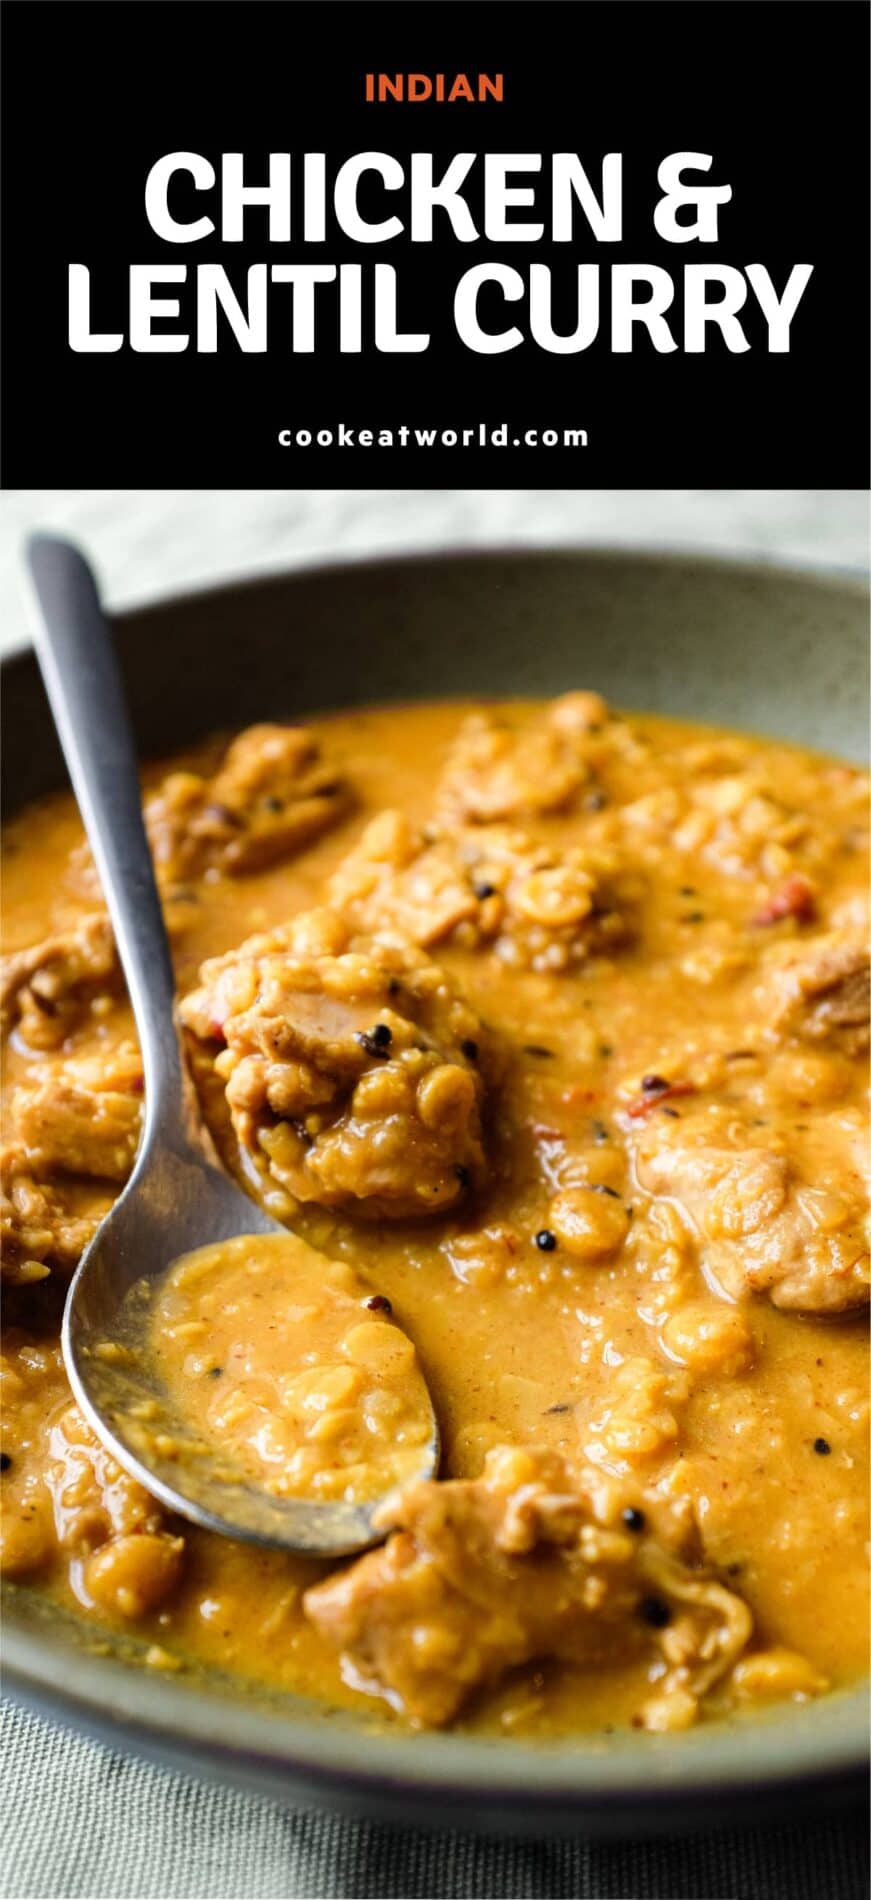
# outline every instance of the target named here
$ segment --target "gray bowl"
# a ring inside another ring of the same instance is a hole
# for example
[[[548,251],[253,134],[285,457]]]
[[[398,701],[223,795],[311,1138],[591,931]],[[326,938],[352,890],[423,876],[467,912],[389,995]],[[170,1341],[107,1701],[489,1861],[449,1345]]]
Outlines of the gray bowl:
[[[865,752],[867,693],[867,590],[862,580],[691,558],[602,552],[433,556],[303,571],[165,601],[116,618],[141,753],[166,754],[217,728],[370,702],[456,694],[547,693],[578,685],[594,687],[624,706],[663,711],[790,738],[860,760]],[[291,1697],[248,1693],[215,1674],[161,1676],[135,1666],[136,1643],[93,1654],[94,1631],[20,1587],[7,1592],[4,1623],[5,1687],[45,1713],[166,1763],[249,1788],[427,1824],[610,1833],[678,1829],[786,1809],[853,1796],[864,1779],[868,1729],[868,1695],[860,1690],[670,1736],[599,1736],[546,1745],[406,1733]],[[24,651],[3,664],[6,811],[64,783],[63,769],[33,656]]]

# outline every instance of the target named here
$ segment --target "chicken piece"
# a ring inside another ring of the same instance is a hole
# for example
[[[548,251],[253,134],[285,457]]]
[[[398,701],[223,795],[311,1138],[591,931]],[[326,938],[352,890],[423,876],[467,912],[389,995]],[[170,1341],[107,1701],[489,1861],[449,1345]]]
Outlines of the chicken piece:
[[[779,945],[769,958],[767,974],[759,993],[768,1023],[782,1036],[833,1044],[849,1055],[865,1052],[869,1043],[869,1015],[871,1011],[871,984],[868,948],[864,940],[833,933],[802,944]]]
[[[869,1302],[867,1221],[868,1201],[860,1167],[850,1149],[850,1127],[843,1135],[834,1117],[815,1128],[807,1158],[797,1143],[790,1149],[729,1106],[707,1103],[668,1119],[658,1113],[627,1128],[639,1183],[649,1194],[667,1196],[697,1240],[703,1269],[730,1298],[737,1299],[752,1293],[767,1294],[774,1306],[802,1312],[835,1314]]]
[[[113,1091],[96,1093],[59,1074],[37,1084],[22,1086],[12,1094],[12,1117],[16,1133],[28,1148],[37,1176],[55,1170],[122,1183],[131,1171],[138,1144],[142,1104],[133,1097]]]
[[[252,938],[237,951],[203,965],[200,987],[181,1004],[181,1020],[197,1036],[226,1044],[214,1065],[226,1083],[226,1097],[241,1150],[258,1158],[261,1168],[298,1201],[347,1208],[370,1217],[416,1217],[452,1207],[486,1173],[481,1121],[486,1084],[495,1074],[495,1049],[475,1012],[456,994],[438,966],[410,945],[355,936],[334,912],[301,915],[287,928]]]
[[[79,1565],[80,1587],[93,1605],[123,1618],[137,1618],[162,1605],[180,1578],[184,1543],[174,1532],[162,1508],[116,1462],[97,1439],[69,1395],[59,1348],[13,1329],[6,1343],[2,1365],[5,1457],[2,1565],[4,1573],[21,1577],[65,1561]]]
[[[142,1106],[142,1071],[139,1050],[130,1042],[105,1059],[94,1058],[57,1065],[38,1081],[25,1083],[12,1092],[11,1119],[15,1136],[26,1149],[33,1174],[38,1178],[57,1172],[122,1183],[131,1172],[139,1141]]]
[[[574,693],[552,703],[545,712],[518,725],[509,711],[477,713],[464,720],[450,752],[440,786],[439,803],[444,812],[465,822],[482,823],[529,818],[564,810],[591,775],[589,734],[599,732],[609,716],[607,707],[596,693]]]
[[[138,1145],[142,1107],[142,1072],[140,1052],[134,1043],[126,1042],[105,1054],[51,1065],[39,1080],[22,1084],[12,1092],[9,1113],[11,1137],[0,1156],[0,1228],[3,1278],[18,1285],[43,1278],[53,1266],[65,1271],[73,1269],[111,1203],[111,1196],[97,1197],[90,1191],[87,1213],[77,1211],[74,1176],[120,1185],[131,1172]]]
[[[858,772],[848,795],[840,785],[829,807],[817,779],[797,785],[793,764],[773,753],[768,762],[755,755],[753,746],[715,740],[675,747],[643,770],[638,792],[619,804],[619,824],[627,839],[653,853],[678,851],[746,887],[747,923],[759,928],[784,923],[789,932],[804,929],[827,904],[833,863],[842,853],[845,830],[861,832],[868,783]]]
[[[779,894],[782,880],[801,874],[802,898],[794,914],[800,918],[812,911],[813,889],[804,872],[816,861],[818,843],[807,815],[783,802],[777,786],[752,766],[743,771],[718,773],[688,782],[686,792],[687,807],[672,832],[676,848],[699,856],[730,876],[757,878],[774,885]]]
[[[85,1019],[95,1004],[101,1009],[122,990],[122,979],[111,927],[104,912],[85,915],[74,928],[3,958],[0,979],[0,1026],[5,1034],[15,1026],[22,1042],[34,1050],[52,1050],[60,1047]]]
[[[399,932],[404,938],[425,948],[449,938],[464,925],[463,938],[480,933],[481,899],[476,895],[472,861],[464,859],[459,835],[430,827],[424,832],[413,827],[401,811],[390,810],[381,813],[366,826],[356,846],[342,861],[329,883],[329,899],[357,930],[369,933]]]
[[[415,830],[401,813],[388,811],[375,818],[331,879],[329,897],[357,929],[384,935],[396,932],[425,948],[440,941],[493,947],[504,963],[556,973],[617,947],[631,939],[640,883],[608,850],[568,849],[558,852],[518,831],[499,826]]]
[[[704,1569],[690,1566],[694,1558],[687,1521],[655,1499],[591,1469],[574,1470],[556,1453],[499,1448],[489,1453],[481,1479],[411,1485],[381,1509],[377,1527],[391,1533],[386,1544],[305,1593],[304,1610],[321,1634],[341,1651],[347,1678],[358,1688],[383,1696],[417,1727],[450,1723],[476,1689],[496,1684],[507,1670],[524,1663],[552,1658],[588,1668],[646,1658],[658,1666],[656,1692],[639,1713],[648,1728],[683,1727],[696,1718],[700,1698],[729,1671],[747,1644],[753,1623],[748,1607]]]
[[[350,790],[333,765],[324,759],[314,733],[300,727],[263,724],[250,727],[231,744],[217,773],[210,780],[190,772],[172,773],[145,803],[146,823],[161,887],[166,890],[213,867],[232,876],[258,871],[301,849],[345,814],[350,805]]]
[[[112,1536],[123,1536],[142,1529],[158,1529],[164,1518],[163,1510],[117,1462],[97,1438],[76,1405],[72,1401],[53,1419],[48,1432],[47,1482],[52,1497],[57,1537],[61,1547],[79,1554],[96,1548]]]
[[[0,1274],[9,1285],[27,1285],[46,1277],[53,1267],[71,1273],[92,1238],[103,1212],[108,1211],[109,1199],[98,1212],[78,1213],[69,1210],[63,1190],[34,1179],[26,1150],[19,1143],[10,1143],[0,1156]]]

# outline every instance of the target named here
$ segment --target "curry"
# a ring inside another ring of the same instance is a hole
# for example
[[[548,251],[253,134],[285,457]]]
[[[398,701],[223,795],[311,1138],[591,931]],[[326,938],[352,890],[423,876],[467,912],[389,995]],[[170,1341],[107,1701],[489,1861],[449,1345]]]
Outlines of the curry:
[[[178,1448],[181,1455],[216,1452],[231,1484],[249,1480],[276,1497],[365,1503],[382,1497],[420,1473],[427,1464],[432,1427],[429,1403],[411,1340],[392,1322],[389,1300],[364,1284],[348,1263],[330,1260],[292,1234],[247,1236],[206,1246],[176,1261],[161,1282],[148,1284],[148,1346],[173,1416],[194,1429]],[[154,1417],[133,1421],[146,1435],[157,1428]]]
[[[309,728],[261,726],[145,774],[145,813],[174,952],[186,1055],[221,1160],[288,1230],[299,1279],[255,1255],[189,1262],[162,1286],[154,1335],[168,1392],[275,1486],[352,1495],[374,1457],[399,1480],[380,1512],[381,1545],[332,1569],[213,1536],[170,1517],[108,1456],[72,1403],[58,1349],[59,1310],[75,1262],[133,1165],[143,1108],[139,1051],[100,891],[71,800],[50,798],[10,821],[5,838],[3,1563],[10,1577],[81,1613],[97,1632],[128,1631],[149,1667],[184,1670],[201,1664],[393,1722],[545,1736],[621,1728],[669,1729],[854,1683],[867,1669],[866,1069],[868,1014],[866,777],[853,767],[775,741],[613,711],[595,693],[573,692],[551,703],[426,704],[328,717]],[[438,1481],[421,1480],[415,1365],[432,1393],[444,1448]]]

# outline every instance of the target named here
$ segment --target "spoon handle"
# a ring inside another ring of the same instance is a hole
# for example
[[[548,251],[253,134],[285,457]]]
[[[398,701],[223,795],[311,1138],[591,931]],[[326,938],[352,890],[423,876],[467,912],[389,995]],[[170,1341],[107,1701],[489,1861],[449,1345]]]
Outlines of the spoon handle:
[[[187,1147],[182,1072],[173,1012],[175,985],[167,937],[143,820],[135,747],[118,663],[91,569],[76,547],[62,539],[37,533],[28,540],[27,553],[37,606],[34,641],[45,687],[111,919],[141,1043],[145,1086],[145,1126],[141,1153],[143,1159],[158,1128],[162,1146]]]

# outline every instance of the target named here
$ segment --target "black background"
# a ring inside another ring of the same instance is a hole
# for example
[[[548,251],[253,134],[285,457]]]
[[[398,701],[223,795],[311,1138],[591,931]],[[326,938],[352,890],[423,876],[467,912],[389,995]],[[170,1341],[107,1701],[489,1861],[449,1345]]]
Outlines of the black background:
[[[521,0],[511,4],[329,4],[313,0],[5,0],[4,23],[4,480],[7,486],[451,486],[865,486],[868,482],[867,10],[863,0]],[[595,181],[603,152],[624,152],[624,237],[621,245],[457,245],[445,225],[436,244],[355,247],[336,235],[323,246],[269,246],[265,211],[250,216],[246,245],[165,246],[148,227],[142,197],[147,170],[162,152],[244,150],[251,182],[266,182],[268,151],[326,150],[329,168],[368,147],[406,156],[412,150],[579,151]],[[577,262],[660,264],[679,276],[686,262],[766,263],[779,291],[795,261],[815,266],[793,324],[790,355],[768,356],[763,318],[750,299],[743,315],[754,348],[732,357],[715,330],[704,356],[657,355],[641,330],[632,356],[610,357],[605,339],[577,357],[550,357],[531,344],[492,359],[466,351],[453,331],[452,296],[461,272],[487,257],[521,269],[542,261],[569,285]],[[402,327],[433,332],[426,355],[340,357],[327,319],[314,356],[294,358],[277,323],[267,357],[241,356],[229,332],[217,356],[72,355],[67,344],[67,263],[91,266],[95,328],[125,329],[128,264],[224,262],[240,289],[248,263],[301,259],[396,265]],[[281,450],[279,428],[333,426],[341,419],[351,427],[517,425],[587,428],[591,446],[582,449]],[[717,247],[664,245],[653,230],[657,164],[676,149],[714,154],[709,181],[733,185]],[[365,71],[504,71],[506,104],[365,106]]]

